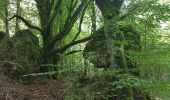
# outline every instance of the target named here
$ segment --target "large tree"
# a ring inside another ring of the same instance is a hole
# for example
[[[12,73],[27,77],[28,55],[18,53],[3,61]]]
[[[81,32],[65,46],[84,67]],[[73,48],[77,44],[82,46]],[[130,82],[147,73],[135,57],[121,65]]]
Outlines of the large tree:
[[[57,44],[60,44],[63,39],[69,34],[75,23],[78,19],[85,11],[91,0],[73,0],[69,1],[65,0],[35,0],[37,9],[38,9],[39,14],[39,18],[41,26],[40,27],[33,25],[27,20],[23,17],[18,15],[14,15],[11,19],[15,18],[15,17],[21,20],[29,27],[33,29],[35,29],[39,31],[42,37],[43,43],[43,45],[41,51],[40,60],[40,64],[57,64],[60,58],[60,55],[64,53],[67,49],[79,43],[84,42],[90,39],[92,36],[79,40],[77,40],[77,38],[80,33],[81,32],[78,32],[72,42],[61,47]],[[59,28],[56,30],[52,30],[56,27],[55,25],[57,21],[58,23]],[[62,23],[59,23],[60,21],[62,19],[58,19],[58,17],[64,17]],[[80,27],[82,26],[80,25],[79,25]]]

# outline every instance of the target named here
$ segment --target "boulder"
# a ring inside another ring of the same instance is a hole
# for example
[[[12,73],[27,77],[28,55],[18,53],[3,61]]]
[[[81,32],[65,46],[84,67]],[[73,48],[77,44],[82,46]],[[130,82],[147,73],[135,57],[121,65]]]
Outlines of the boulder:
[[[29,30],[28,29],[26,30],[19,30],[13,37],[3,40],[0,44],[0,48],[1,52],[0,57],[1,61],[3,61],[3,65],[4,73],[9,75],[12,76],[17,79],[21,79],[22,77],[22,75],[32,73],[35,68],[37,64],[37,60],[39,55],[40,49],[38,38]]]
[[[93,63],[95,67],[100,68],[105,68],[109,67],[110,64],[109,59],[109,55],[107,54],[106,39],[105,35],[104,34],[104,29],[103,27],[99,29],[93,34],[95,34],[93,39],[90,40],[86,45],[83,52],[83,57],[87,60],[88,60],[92,63]],[[118,48],[121,48],[123,46],[124,51],[126,59],[127,60],[128,66],[132,66],[132,61],[128,59],[129,53],[127,52],[132,51],[137,51],[137,52],[141,51],[140,36],[140,34],[130,26],[121,26],[120,24],[119,29],[120,30],[116,33],[115,44]],[[121,67],[123,62],[121,60],[120,54],[116,54],[116,58],[115,59],[118,66]]]

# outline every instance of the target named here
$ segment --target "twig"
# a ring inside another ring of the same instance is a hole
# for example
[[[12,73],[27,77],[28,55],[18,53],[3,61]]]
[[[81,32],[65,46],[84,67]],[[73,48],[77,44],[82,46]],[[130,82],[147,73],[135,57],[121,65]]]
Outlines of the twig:
[[[2,64],[7,63],[13,65],[15,65],[19,67],[19,68],[23,68],[23,66],[17,63],[9,61],[0,61],[0,63],[4,63]]]

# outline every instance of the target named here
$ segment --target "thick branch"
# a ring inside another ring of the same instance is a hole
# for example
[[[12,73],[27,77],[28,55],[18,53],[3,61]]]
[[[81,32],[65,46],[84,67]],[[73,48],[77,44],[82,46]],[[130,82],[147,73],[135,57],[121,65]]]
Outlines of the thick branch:
[[[75,4],[74,1],[75,0],[71,0],[71,2],[69,6],[67,6],[68,12],[69,12],[68,15],[68,19],[70,19],[73,11],[74,11],[75,8],[78,2],[78,0],[75,1]]]
[[[79,29],[76,35],[72,41],[75,41],[78,37],[80,35],[82,26],[83,20],[85,13],[85,9],[82,13],[82,15],[80,19],[79,28]]]
[[[35,29],[41,32],[42,32],[42,29],[37,26],[31,24],[25,19],[21,16],[17,15],[15,15],[9,19],[9,21],[16,17],[17,18],[21,20],[25,23],[25,25],[33,29]]]
[[[53,7],[54,3],[55,0],[51,0],[50,5],[49,12],[51,12]]]
[[[90,36],[83,39],[78,40],[70,43],[61,48],[58,49],[53,52],[56,53],[62,53],[66,50],[72,46],[76,45],[77,44],[85,42],[93,38],[94,36],[95,35],[90,35]]]
[[[52,46],[53,47],[57,41],[61,40],[66,36],[68,35],[74,24],[77,20],[80,14],[83,9],[87,8],[87,6],[90,2],[87,0],[83,0],[82,2],[77,9],[73,15],[69,20],[68,18],[64,26],[64,27],[58,35],[56,35],[51,44]]]
[[[62,0],[58,0],[58,1],[54,9],[55,12],[54,13],[48,23],[46,28],[48,28],[50,25],[51,27],[51,25],[55,19],[58,14],[62,4]]]

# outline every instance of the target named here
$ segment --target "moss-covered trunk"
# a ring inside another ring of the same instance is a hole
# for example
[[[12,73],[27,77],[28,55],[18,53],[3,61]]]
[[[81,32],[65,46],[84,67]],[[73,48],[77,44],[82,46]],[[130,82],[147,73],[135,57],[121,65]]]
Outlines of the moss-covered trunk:
[[[107,0],[96,0],[96,3],[100,10],[103,16],[104,20],[104,34],[106,38],[106,42],[107,52],[110,56],[109,58],[110,62],[110,67],[114,67],[118,65],[115,62],[115,58],[117,53],[117,49],[118,49],[114,42],[115,38],[116,40],[116,34],[117,36],[116,32],[118,29],[118,25],[117,21],[118,23],[117,17],[118,19],[118,13],[122,5],[123,1],[124,0],[113,0],[115,1]]]
[[[50,13],[51,13],[50,9],[51,9],[50,1],[46,0],[36,0],[37,4],[37,8],[39,13],[40,21],[42,30],[41,32],[43,43],[43,47],[41,49],[40,59],[39,63],[42,64],[56,64],[57,62],[55,58],[56,55],[53,52],[54,47],[52,43],[51,43],[53,38],[52,33],[52,24],[49,24],[49,22],[51,18]],[[47,71],[48,68],[42,68],[39,70],[43,71]]]
[[[110,69],[112,67],[119,67],[116,65],[118,65],[116,61],[115,60],[116,56],[122,56],[120,57],[123,63],[122,63],[124,68],[122,69],[128,70],[126,64],[126,60],[125,62],[124,56],[123,49],[121,49],[121,46],[118,46],[115,44],[117,36],[118,26],[118,14],[123,3],[123,0],[96,0],[96,3],[102,13],[104,20],[104,34],[106,38],[106,44],[107,50],[107,54],[109,54]],[[127,88],[127,96],[131,99],[129,100],[133,100],[132,90],[131,88]],[[120,51],[120,55],[116,55],[119,54]]]
[[[64,38],[69,34],[74,24],[82,13],[82,11],[85,11],[87,7],[91,0],[82,0],[79,5],[79,3],[75,3],[74,5],[73,1],[70,1],[69,7],[65,9],[65,4],[63,3],[69,3],[63,0],[35,0],[39,15],[40,20],[41,28],[39,28],[35,27],[40,31],[42,37],[43,43],[43,45],[41,49],[40,64],[55,64],[55,65],[59,62],[60,58],[60,54],[64,53],[66,50],[72,46],[82,42],[84,42],[88,40],[88,38],[80,41],[74,41],[67,44],[62,47],[59,47],[59,45]],[[64,17],[63,19],[61,18],[63,20],[61,24],[59,20],[57,23],[59,25],[54,25],[54,23],[57,19],[60,20],[58,17],[62,17],[63,15]],[[55,30],[54,31],[54,26],[55,26],[59,27]],[[68,10],[68,12],[66,11],[63,10]],[[62,12],[66,12],[66,14],[64,13]]]

